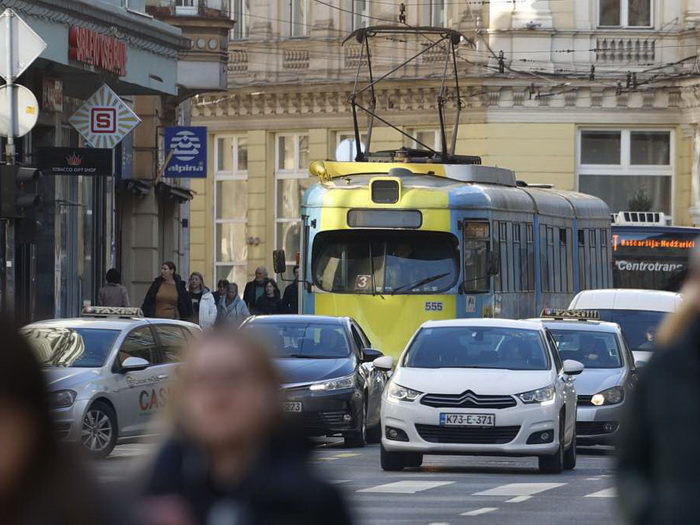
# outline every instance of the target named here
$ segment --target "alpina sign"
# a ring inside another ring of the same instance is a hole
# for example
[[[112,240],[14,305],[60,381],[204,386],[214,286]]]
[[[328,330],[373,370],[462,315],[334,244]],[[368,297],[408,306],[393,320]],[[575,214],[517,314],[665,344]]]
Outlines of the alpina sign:
[[[113,37],[96,32],[86,28],[73,26],[70,30],[69,38],[70,44],[70,58],[79,62],[122,76],[126,75],[128,55],[128,47],[126,43]]]
[[[37,168],[45,175],[62,175],[107,176],[113,175],[113,151],[109,149],[85,148],[38,148]]]

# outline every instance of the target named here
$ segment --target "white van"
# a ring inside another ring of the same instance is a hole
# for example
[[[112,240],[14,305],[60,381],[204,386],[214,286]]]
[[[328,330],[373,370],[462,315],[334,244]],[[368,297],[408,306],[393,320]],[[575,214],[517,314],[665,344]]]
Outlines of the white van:
[[[682,303],[682,297],[680,293],[653,290],[633,289],[603,289],[582,291],[574,297],[569,307],[570,310],[597,310],[602,320],[619,324],[630,348],[638,361],[647,361],[650,356],[653,345],[651,341],[659,325],[667,314],[677,311]]]

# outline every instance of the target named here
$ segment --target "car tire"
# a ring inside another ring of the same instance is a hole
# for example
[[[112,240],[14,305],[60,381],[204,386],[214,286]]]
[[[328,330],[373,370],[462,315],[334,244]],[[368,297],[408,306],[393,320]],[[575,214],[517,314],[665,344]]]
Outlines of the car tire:
[[[359,430],[345,433],[343,436],[344,438],[344,445],[348,448],[363,448],[367,440],[367,428],[366,424],[367,416],[367,405],[365,400],[362,406],[362,410],[360,415]]]
[[[405,455],[404,461],[405,467],[412,468],[421,468],[423,461],[423,454],[419,453],[409,453]]]
[[[385,449],[383,444],[380,449],[380,464],[383,471],[402,471],[406,467],[405,460],[405,454],[400,452],[390,452]]]
[[[117,420],[116,415],[112,407],[108,404],[98,400],[89,407],[83,419],[81,430],[81,442],[90,457],[97,458],[103,458],[108,456],[112,451],[116,445],[118,434]]]
[[[564,442],[563,419],[560,415],[559,434],[559,445],[556,452],[554,454],[545,456],[539,456],[538,460],[539,472],[546,474],[558,474],[562,472],[564,467]]]
[[[569,448],[565,451],[563,461],[563,468],[566,470],[572,470],[576,467],[577,459],[577,441],[575,431]]]

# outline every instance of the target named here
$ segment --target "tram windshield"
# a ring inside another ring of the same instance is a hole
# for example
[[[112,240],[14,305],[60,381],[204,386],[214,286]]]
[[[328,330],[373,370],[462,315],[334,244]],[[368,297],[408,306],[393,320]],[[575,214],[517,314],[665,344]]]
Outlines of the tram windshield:
[[[380,294],[428,294],[445,292],[456,284],[459,272],[458,239],[451,233],[416,231],[376,230],[352,230],[320,233],[314,241],[312,269],[315,285],[325,291],[339,293]]]

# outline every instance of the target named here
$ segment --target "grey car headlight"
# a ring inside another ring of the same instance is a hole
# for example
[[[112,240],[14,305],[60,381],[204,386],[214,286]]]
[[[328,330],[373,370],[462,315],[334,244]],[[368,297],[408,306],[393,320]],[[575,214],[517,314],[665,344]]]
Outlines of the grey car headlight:
[[[591,404],[597,406],[617,404],[622,402],[624,398],[624,389],[620,386],[616,386],[598,393],[592,396],[591,400]]]
[[[389,398],[393,400],[413,402],[423,393],[418,391],[404,387],[394,383],[390,383],[387,394]]]
[[[545,404],[549,404],[555,400],[555,389],[553,385],[550,385],[545,387],[530,391],[519,394],[517,395],[523,403],[528,404],[540,403]]]
[[[49,395],[49,402],[50,408],[67,408],[73,405],[77,396],[77,392],[70,390],[62,390],[58,391],[52,392]]]
[[[326,381],[311,384],[309,388],[312,391],[331,391],[349,389],[354,387],[355,381],[354,373],[350,375]]]

